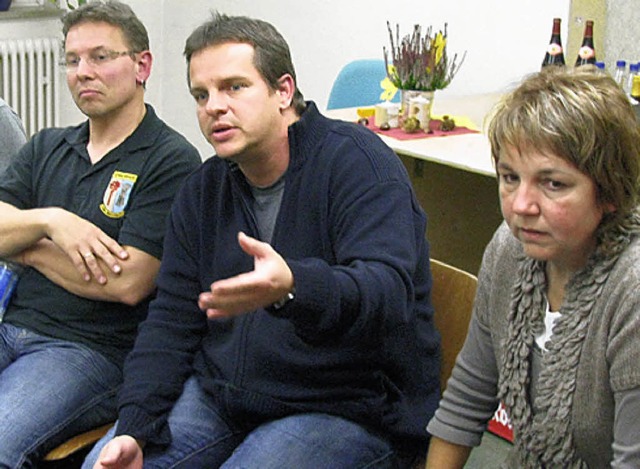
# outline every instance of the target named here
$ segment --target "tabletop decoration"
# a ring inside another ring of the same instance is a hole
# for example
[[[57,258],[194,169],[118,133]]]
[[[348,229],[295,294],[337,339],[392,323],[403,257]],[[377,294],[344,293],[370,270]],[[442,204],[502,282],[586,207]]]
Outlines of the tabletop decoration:
[[[459,62],[457,52],[451,60],[447,53],[447,24],[444,25],[444,29],[434,33],[432,26],[428,27],[423,37],[421,25],[415,24],[412,33],[400,38],[400,26],[396,25],[394,37],[391,25],[387,20],[387,25],[390,41],[390,49],[383,47],[385,63],[388,81],[383,83],[383,88],[389,93],[388,88],[392,86],[401,91],[401,99],[400,124],[401,128],[409,116],[422,116],[424,122],[419,123],[424,132],[429,130],[429,117],[435,91],[446,88],[450,84],[464,61],[466,51]]]
[[[433,116],[429,123],[428,129],[424,131],[408,131],[400,127],[392,128],[387,126],[379,125],[376,121],[374,116],[368,118],[366,122],[358,122],[377,134],[387,136],[399,140],[412,140],[425,139],[437,137],[444,137],[480,133],[471,123],[469,127],[455,123],[454,116],[443,115],[445,116]],[[455,119],[460,119],[464,122],[465,120],[463,116],[456,116]],[[413,117],[408,120],[413,120]]]

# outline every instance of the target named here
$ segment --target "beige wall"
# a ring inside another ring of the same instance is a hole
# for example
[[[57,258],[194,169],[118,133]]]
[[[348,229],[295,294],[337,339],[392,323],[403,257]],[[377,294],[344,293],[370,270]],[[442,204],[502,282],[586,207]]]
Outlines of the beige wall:
[[[586,21],[589,20],[594,20],[594,43],[596,50],[596,57],[598,61],[604,61],[606,53],[604,46],[604,38],[607,30],[606,15],[606,0],[571,0],[568,28],[568,39],[565,48],[565,57],[567,64],[574,64],[577,57],[577,52],[581,45],[583,37]]]
[[[614,64],[616,60],[621,59],[636,62],[640,62],[640,2],[637,0],[607,0],[607,29],[604,43],[607,63]]]
[[[608,70],[613,70],[616,61],[620,59],[626,60],[627,64],[640,61],[640,5],[638,0],[571,0],[568,30],[568,39],[566,47],[568,63],[572,63],[581,44],[585,20],[594,19],[594,41],[598,60],[605,62]]]

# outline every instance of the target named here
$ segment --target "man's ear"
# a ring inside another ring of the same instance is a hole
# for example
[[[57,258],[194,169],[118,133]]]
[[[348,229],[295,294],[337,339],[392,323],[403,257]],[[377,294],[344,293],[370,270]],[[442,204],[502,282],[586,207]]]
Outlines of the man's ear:
[[[291,106],[291,105],[295,91],[295,82],[293,78],[290,74],[285,74],[278,80],[278,88],[275,93],[279,96],[280,102],[280,109],[284,110],[285,109]]]
[[[136,82],[139,84],[145,84],[149,77],[151,72],[152,65],[153,59],[152,55],[150,51],[144,51],[135,54],[136,68]]]

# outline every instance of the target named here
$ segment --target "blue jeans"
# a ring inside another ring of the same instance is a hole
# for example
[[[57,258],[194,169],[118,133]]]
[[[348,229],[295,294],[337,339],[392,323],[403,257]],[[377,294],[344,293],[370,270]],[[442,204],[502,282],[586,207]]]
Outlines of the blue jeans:
[[[0,467],[5,468],[31,467],[50,450],[67,439],[81,432],[114,420],[117,412],[116,395],[122,380],[122,370],[102,355],[81,344],[45,337],[5,323],[0,323]]]
[[[182,394],[171,411],[168,421],[172,436],[172,441],[169,447],[163,450],[147,447],[145,451],[144,467],[164,469],[173,468],[277,469],[366,468],[392,468],[403,467],[391,444],[384,438],[369,431],[360,425],[339,417],[323,414],[299,414],[266,423],[250,431],[242,430],[222,414],[215,401],[201,389],[195,378],[191,377],[186,383]],[[84,462],[83,469],[91,469],[96,461],[101,450],[114,435],[113,428],[93,449]]]

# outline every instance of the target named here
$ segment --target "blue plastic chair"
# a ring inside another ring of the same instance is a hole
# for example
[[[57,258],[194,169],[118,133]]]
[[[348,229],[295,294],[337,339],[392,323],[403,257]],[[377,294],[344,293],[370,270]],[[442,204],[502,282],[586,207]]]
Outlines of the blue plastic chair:
[[[373,106],[381,101],[380,96],[383,90],[379,83],[386,77],[385,64],[383,59],[361,59],[350,62],[342,68],[335,80],[330,93],[327,106],[327,110],[352,107],[365,106]],[[397,92],[392,102],[400,102],[400,93]]]

